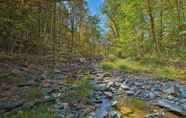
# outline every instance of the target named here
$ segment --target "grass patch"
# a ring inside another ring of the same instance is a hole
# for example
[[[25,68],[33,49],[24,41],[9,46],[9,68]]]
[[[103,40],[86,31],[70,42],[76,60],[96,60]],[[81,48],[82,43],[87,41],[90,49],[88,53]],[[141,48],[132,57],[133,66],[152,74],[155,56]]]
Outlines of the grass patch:
[[[26,93],[25,99],[29,101],[33,101],[42,97],[42,93],[39,87],[33,87],[27,92],[29,93]]]
[[[66,83],[70,86],[66,87],[63,87],[67,89],[63,90],[62,95],[63,93],[62,97],[62,100],[66,101],[64,102],[72,103],[76,103],[80,102],[85,103],[89,103],[89,101],[94,89],[94,85],[90,83],[90,81],[91,77],[89,75],[85,75],[87,76],[83,76],[85,77],[79,80],[66,80]]]
[[[17,112],[9,113],[3,116],[3,118],[55,118],[55,113],[52,111],[50,106],[46,104],[42,104],[38,106],[36,106],[32,108],[21,110]]]
[[[135,117],[133,116],[142,114],[143,117],[143,112],[148,110],[148,108],[147,110],[148,106],[144,101],[137,99],[133,98],[129,98],[127,97],[123,99],[123,97],[122,97],[118,99],[118,104],[117,102],[115,109],[116,107],[116,110],[120,112],[122,117]]]
[[[147,108],[147,104],[143,101],[138,99],[134,99],[134,98],[128,101],[132,104],[131,105],[138,109],[142,109],[140,110]]]
[[[128,71],[128,69],[129,71],[128,66],[124,65],[118,65],[118,68],[124,71]]]
[[[144,109],[148,108],[148,106],[146,102],[145,101],[134,98],[124,97],[124,100],[123,98],[119,98],[119,100],[117,101],[119,101],[117,105],[117,108],[120,108],[121,106],[125,106],[135,110],[139,109],[137,110],[146,110]]]
[[[115,64],[112,62],[106,61],[102,63],[100,63],[101,68],[103,68],[105,70],[111,70],[115,68]]]
[[[126,58],[128,59],[118,59],[112,62],[108,62],[110,61],[103,62],[103,65],[106,65],[107,68],[107,65],[114,65],[114,68],[133,73],[144,73],[149,74],[154,76],[154,78],[164,78],[173,80],[177,79],[181,80],[185,80],[186,78],[186,70],[184,69],[178,68],[172,65],[168,65],[162,64],[164,62],[158,61],[157,61],[154,59],[145,63],[145,61],[143,60],[137,60]]]

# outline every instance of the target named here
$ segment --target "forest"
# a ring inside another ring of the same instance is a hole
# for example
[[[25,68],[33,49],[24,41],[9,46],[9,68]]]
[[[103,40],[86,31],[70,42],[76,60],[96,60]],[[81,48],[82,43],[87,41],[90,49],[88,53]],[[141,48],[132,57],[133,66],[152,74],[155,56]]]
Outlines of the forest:
[[[186,0],[0,0],[0,118],[185,118],[186,116]]]

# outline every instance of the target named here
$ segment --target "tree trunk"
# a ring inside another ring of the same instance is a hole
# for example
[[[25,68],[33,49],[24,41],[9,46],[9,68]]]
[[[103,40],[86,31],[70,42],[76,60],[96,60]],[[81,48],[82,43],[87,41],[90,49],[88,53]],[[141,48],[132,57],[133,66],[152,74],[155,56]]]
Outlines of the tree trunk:
[[[56,46],[55,48],[56,40],[56,1],[54,1],[53,5],[54,3],[53,8],[53,30],[52,34],[53,42],[53,63],[55,67],[56,61],[55,63],[56,59]]]
[[[147,0],[147,4],[148,14],[150,18],[150,28],[151,36],[155,44],[155,49],[156,53],[160,53],[160,45],[159,41],[156,37],[156,36],[155,21],[153,16],[152,9],[151,0]]]

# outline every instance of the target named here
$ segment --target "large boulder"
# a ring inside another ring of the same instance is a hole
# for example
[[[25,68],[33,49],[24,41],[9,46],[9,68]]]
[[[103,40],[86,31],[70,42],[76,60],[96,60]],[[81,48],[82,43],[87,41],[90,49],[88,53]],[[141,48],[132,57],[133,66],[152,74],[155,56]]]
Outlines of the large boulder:
[[[168,110],[176,113],[181,115],[186,116],[186,110],[184,110],[183,106],[179,105],[176,104],[176,102],[165,99],[161,99],[161,101],[160,99],[156,105],[160,106],[161,107],[167,108]]]

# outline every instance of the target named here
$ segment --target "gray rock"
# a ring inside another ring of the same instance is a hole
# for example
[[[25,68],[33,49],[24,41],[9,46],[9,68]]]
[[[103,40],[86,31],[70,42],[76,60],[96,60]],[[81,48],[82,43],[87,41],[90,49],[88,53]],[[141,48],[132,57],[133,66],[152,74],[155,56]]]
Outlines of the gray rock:
[[[176,85],[172,82],[168,82],[163,85],[163,90],[162,91],[167,94],[177,95],[178,93]]]
[[[151,100],[155,98],[156,96],[153,92],[149,91],[141,90],[136,96],[141,99],[146,100]]]
[[[173,101],[170,101],[166,99],[162,99],[161,101],[160,99],[156,105],[158,105],[158,106],[166,108],[170,111],[177,113],[181,115],[186,116],[186,112],[183,108],[182,106],[178,105]]]
[[[95,86],[96,88],[96,90],[101,91],[103,91],[107,89],[106,84],[105,83],[101,83],[101,84]]]
[[[58,69],[56,67],[53,71],[55,72],[53,73],[58,73],[62,72]]]
[[[121,88],[125,90],[129,90],[129,87],[127,85],[123,84],[121,84]]]
[[[186,98],[186,86],[183,86],[179,87],[179,95],[182,97]]]
[[[107,83],[106,87],[109,88],[115,83],[111,81]]]
[[[182,106],[185,112],[186,110],[186,102],[182,104]]]
[[[108,98],[112,98],[113,96],[112,92],[104,92],[104,93]]]
[[[159,113],[151,113],[153,114],[148,114],[144,117],[147,118],[164,118],[164,115],[163,115]]]
[[[181,104],[182,104],[186,103],[186,99],[181,99],[179,100]]]
[[[138,87],[140,87],[145,84],[142,82],[134,82],[134,85]]]
[[[151,90],[154,91],[159,92],[163,89],[162,88],[160,84],[156,84],[152,86]]]
[[[171,95],[169,95],[165,97],[170,100],[175,100],[177,98]]]
[[[111,111],[109,114],[109,118],[121,118],[120,114],[119,113],[115,111]]]
[[[96,118],[95,113],[96,112],[92,112],[90,113],[85,117],[88,118]]]
[[[111,107],[115,107],[118,103],[118,101],[113,101],[111,105],[113,106]]]
[[[132,96],[136,93],[133,91],[126,91],[126,93],[128,96]]]
[[[111,77],[113,76],[109,73],[107,72],[103,74],[103,78],[107,77]]]
[[[68,103],[57,103],[55,106],[55,110],[58,114],[59,112],[59,115],[67,115],[68,114],[69,115],[71,110],[70,105],[69,107]]]
[[[57,79],[61,80],[65,78],[65,75],[60,73],[61,74],[55,74],[55,79]]]
[[[5,101],[0,101],[0,110],[10,110],[23,106],[24,102],[25,101],[18,100],[20,101],[14,101],[16,100],[12,101],[7,101],[3,100]]]

